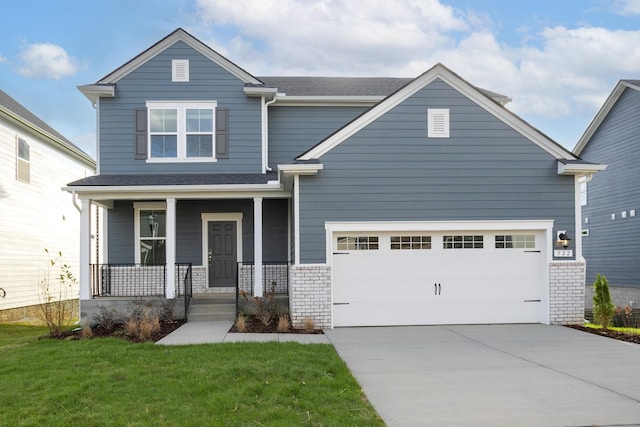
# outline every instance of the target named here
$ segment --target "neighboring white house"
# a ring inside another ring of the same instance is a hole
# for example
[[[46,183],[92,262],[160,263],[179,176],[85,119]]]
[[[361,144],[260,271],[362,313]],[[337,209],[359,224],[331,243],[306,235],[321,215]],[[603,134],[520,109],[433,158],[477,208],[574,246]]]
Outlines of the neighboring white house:
[[[41,302],[39,285],[47,266],[48,259],[45,247],[53,256],[62,251],[62,261],[72,266],[73,273],[78,276],[79,252],[79,232],[80,214],[70,194],[60,190],[66,183],[80,176],[88,176],[95,173],[95,161],[88,155],[0,89],[0,320],[17,320],[34,315],[32,308]],[[78,298],[77,287],[69,293],[69,298]]]

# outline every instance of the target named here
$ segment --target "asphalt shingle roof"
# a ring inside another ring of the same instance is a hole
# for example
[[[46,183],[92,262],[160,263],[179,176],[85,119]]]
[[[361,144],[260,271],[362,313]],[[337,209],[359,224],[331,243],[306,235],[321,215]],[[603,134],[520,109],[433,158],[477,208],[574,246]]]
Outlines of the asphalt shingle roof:
[[[14,114],[29,122],[44,131],[54,136],[81,151],[80,149],[65,137],[42,120],[10,96],[4,91],[0,90],[0,105]]]
[[[289,96],[387,96],[393,93],[405,85],[414,80],[413,78],[397,78],[375,77],[364,78],[356,77],[257,77],[268,86],[277,87],[279,92],[284,93]]]
[[[68,186],[159,186],[188,185],[230,185],[253,184],[267,184],[268,181],[277,180],[277,172],[271,172],[266,174],[156,174],[134,175],[102,175],[92,176],[69,183]]]

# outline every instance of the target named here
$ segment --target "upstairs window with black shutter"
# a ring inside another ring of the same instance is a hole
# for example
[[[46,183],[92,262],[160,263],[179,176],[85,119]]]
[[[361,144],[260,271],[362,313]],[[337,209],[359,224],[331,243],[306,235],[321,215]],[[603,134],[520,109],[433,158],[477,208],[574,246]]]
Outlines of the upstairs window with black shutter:
[[[150,162],[209,162],[228,157],[228,128],[227,123],[228,109],[217,109],[217,101],[148,101],[146,110],[136,110],[136,158],[143,158]]]

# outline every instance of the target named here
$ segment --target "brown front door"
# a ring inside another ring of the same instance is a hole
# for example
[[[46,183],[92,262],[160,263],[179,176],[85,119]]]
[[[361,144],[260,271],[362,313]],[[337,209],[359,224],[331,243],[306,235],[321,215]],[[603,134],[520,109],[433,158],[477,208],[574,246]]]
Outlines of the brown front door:
[[[208,258],[209,280],[209,287],[236,287],[237,258],[237,234],[235,221],[210,221],[208,224]]]

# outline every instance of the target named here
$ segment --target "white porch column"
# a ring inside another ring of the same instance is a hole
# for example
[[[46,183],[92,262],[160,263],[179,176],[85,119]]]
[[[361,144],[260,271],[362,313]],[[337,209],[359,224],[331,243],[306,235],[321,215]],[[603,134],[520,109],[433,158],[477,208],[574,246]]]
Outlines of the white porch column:
[[[295,265],[300,265],[300,228],[299,223],[300,219],[299,212],[300,207],[299,204],[299,174],[294,174],[294,193],[293,197],[294,203],[294,261]]]
[[[80,300],[87,300],[91,299],[91,275],[90,271],[91,255],[91,200],[87,199],[82,199],[81,202],[80,225],[80,254],[79,258],[80,264],[79,268],[80,280],[79,296]]]
[[[175,298],[176,284],[175,280],[176,276],[175,270],[176,248],[176,198],[168,198],[166,201],[166,267],[167,269],[166,298],[171,299]]]
[[[262,246],[263,248],[262,238],[263,234],[262,225],[262,203],[263,199],[257,196],[254,200],[254,296],[259,297],[263,297],[262,281],[263,283],[263,271],[262,267],[263,259]]]

